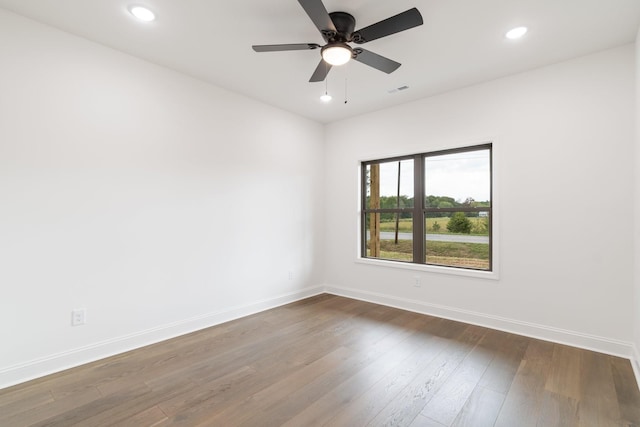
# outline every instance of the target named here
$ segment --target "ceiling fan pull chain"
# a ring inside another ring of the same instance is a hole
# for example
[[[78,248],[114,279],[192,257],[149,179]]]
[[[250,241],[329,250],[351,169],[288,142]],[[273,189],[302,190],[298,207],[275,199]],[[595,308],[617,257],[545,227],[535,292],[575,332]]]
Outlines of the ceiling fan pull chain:
[[[348,101],[347,96],[347,77],[345,77],[345,97],[344,104],[347,104]]]
[[[328,95],[328,75],[325,79],[325,95]],[[325,61],[325,64],[326,74],[328,74],[328,68]]]

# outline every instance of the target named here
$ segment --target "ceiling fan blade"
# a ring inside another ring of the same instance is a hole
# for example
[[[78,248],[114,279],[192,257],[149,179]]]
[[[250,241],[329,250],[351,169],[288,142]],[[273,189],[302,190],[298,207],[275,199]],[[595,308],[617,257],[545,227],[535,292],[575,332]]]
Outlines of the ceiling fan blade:
[[[333,66],[327,63],[323,60],[321,60],[313,74],[310,79],[309,82],[319,82],[324,81],[329,72],[332,67]]]
[[[354,32],[352,37],[354,42],[360,44],[364,43],[393,34],[418,26],[423,24],[423,19],[417,8],[413,8],[406,11],[361,29]]]
[[[354,51],[356,53],[355,60],[389,74],[394,71],[402,65],[397,62],[377,54],[357,47]]]
[[[315,49],[321,47],[320,45],[313,43],[301,43],[297,44],[287,44],[265,45],[253,45],[252,47],[254,51],[259,52],[288,51],[295,50],[310,50]]]
[[[327,33],[337,33],[337,30],[330,16],[321,0],[298,0],[302,7],[326,40],[328,39]]]

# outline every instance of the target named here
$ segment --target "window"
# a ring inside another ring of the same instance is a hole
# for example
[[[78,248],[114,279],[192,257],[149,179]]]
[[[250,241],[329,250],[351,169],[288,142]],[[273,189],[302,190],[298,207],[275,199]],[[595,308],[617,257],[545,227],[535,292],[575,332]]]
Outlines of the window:
[[[492,271],[492,144],[483,145],[363,162],[361,167],[362,179],[361,257],[388,260],[407,263],[442,266],[485,271]]]

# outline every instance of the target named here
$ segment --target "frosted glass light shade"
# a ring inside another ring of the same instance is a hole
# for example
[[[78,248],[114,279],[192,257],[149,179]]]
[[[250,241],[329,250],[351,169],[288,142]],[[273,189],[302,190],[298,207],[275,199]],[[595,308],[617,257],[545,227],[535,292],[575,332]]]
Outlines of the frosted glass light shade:
[[[352,57],[352,50],[345,44],[338,44],[336,45],[331,45],[323,48],[322,52],[322,56],[325,61],[330,64],[336,66],[342,65],[348,62]]]

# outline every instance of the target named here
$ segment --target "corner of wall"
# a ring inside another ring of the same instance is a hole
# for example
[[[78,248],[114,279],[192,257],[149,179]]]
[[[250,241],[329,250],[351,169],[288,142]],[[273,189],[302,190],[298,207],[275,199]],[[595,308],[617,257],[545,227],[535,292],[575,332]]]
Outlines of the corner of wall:
[[[637,344],[636,343],[633,347],[633,354],[630,361],[633,369],[638,387],[640,390],[640,352],[639,348]]]
[[[640,27],[637,33],[635,47],[635,83],[636,87],[635,120],[635,129],[634,172],[634,253],[633,288],[634,294],[633,299],[634,314],[633,312],[634,326],[634,352],[632,360],[632,364],[635,374],[640,389],[640,280],[640,174]]]

